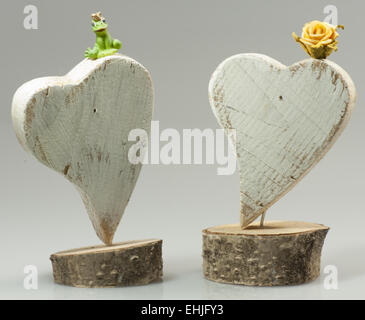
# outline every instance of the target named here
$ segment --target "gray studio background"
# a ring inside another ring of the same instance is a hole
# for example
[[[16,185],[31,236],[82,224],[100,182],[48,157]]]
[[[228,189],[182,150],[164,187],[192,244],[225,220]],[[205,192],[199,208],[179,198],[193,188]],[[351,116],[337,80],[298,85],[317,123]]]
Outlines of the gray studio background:
[[[363,96],[365,85],[363,75],[365,70],[363,25],[365,6],[363,1],[308,0],[304,1],[192,1],[157,0],[109,1],[73,1],[2,0],[2,23],[0,72],[0,153],[0,298],[45,299],[101,298],[124,299],[196,299],[347,298],[365,298],[365,198],[364,142],[365,138]],[[148,165],[143,168],[136,187],[114,239],[118,241],[156,237],[164,239],[164,281],[143,287],[108,289],[78,289],[53,284],[49,255],[57,251],[101,243],[96,236],[76,189],[59,175],[40,164],[20,147],[12,129],[10,113],[12,95],[21,84],[36,77],[65,74],[82,59],[84,50],[93,45],[95,38],[90,25],[90,13],[100,10],[107,19],[111,35],[124,43],[121,52],[134,58],[146,66],[151,73],[155,88],[155,107],[154,120],[160,120],[160,128],[218,128],[208,102],[207,88],[210,75],[222,60],[236,53],[254,52],[267,54],[287,65],[306,58],[306,54],[292,38],[292,30],[299,34],[304,23],[316,19],[324,20],[323,8],[330,3],[337,6],[340,24],[345,25],[345,31],[339,31],[339,51],[330,57],[353,77],[358,93],[357,104],[350,123],[329,153],[296,187],[268,211],[267,219],[300,220],[322,223],[331,227],[323,249],[322,266],[335,265],[338,269],[338,290],[326,290],[323,285],[325,274],[312,283],[296,287],[258,288],[217,284],[203,279],[201,269],[201,230],[208,226],[239,222],[239,181],[237,173],[231,176],[217,176],[215,165],[166,166]],[[23,8],[29,4],[36,5],[39,11],[39,30],[25,30]],[[38,290],[25,290],[23,284],[25,264],[38,266]]]

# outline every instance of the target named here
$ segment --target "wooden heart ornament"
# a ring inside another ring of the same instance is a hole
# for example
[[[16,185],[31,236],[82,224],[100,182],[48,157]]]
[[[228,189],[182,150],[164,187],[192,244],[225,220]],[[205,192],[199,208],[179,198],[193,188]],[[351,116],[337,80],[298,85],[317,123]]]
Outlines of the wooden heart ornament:
[[[219,123],[224,129],[236,129],[236,136],[232,138],[236,151],[240,177],[241,223],[242,228],[247,226],[294,186],[326,153],[341,133],[348,121],[356,99],[355,87],[349,75],[339,66],[328,60],[307,59],[287,67],[267,56],[256,54],[240,54],[231,57],[222,62],[212,75],[209,85],[209,98],[212,109]]]
[[[128,151],[133,142],[128,141],[129,132],[134,128],[143,129],[149,134],[153,108],[153,93],[152,82],[148,71],[136,61],[123,55],[114,55],[94,60],[85,59],[66,75],[62,77],[48,77],[35,79],[22,85],[16,92],[13,99],[12,110],[13,123],[17,137],[23,147],[45,165],[60,173],[76,186],[80,193],[98,237],[107,244],[111,244],[113,237],[138,178],[141,165],[132,164],[128,158]]]

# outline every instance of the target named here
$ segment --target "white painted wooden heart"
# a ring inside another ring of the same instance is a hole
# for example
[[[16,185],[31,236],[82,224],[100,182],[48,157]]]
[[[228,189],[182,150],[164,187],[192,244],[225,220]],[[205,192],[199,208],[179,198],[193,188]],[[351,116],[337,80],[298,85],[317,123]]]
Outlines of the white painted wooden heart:
[[[105,243],[110,244],[135,185],[142,165],[131,164],[128,159],[128,150],[133,142],[128,142],[128,134],[132,129],[139,128],[149,133],[151,123],[153,104],[153,91],[151,78],[147,70],[140,64],[131,58],[121,55],[114,55],[95,60],[85,59],[66,75],[62,77],[50,77],[35,79],[22,85],[16,92],[13,99],[12,112],[13,123],[17,137],[24,148],[36,157],[39,161],[63,175],[76,186],[82,197],[95,230],[100,239]]]
[[[219,123],[224,129],[236,129],[236,138],[232,138],[236,151],[240,177],[241,219],[241,227],[245,227],[262,214],[274,203],[294,186],[325,154],[345,127],[355,103],[356,93],[354,85],[348,74],[336,64],[328,60],[307,59],[287,67],[267,56],[256,54],[240,54],[231,57],[222,62],[212,75],[209,85],[209,98],[212,109]]]

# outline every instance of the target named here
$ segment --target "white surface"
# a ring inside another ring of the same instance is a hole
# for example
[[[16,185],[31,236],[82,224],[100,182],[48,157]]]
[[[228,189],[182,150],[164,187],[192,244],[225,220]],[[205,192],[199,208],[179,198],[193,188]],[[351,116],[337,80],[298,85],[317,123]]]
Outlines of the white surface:
[[[347,124],[356,100],[356,90],[351,78],[341,67],[328,60],[307,59],[287,67],[267,56],[259,54],[238,54],[223,61],[212,75],[209,85],[209,98],[212,109],[220,125],[226,130],[235,129],[236,135],[230,136],[235,147],[239,166],[241,197],[241,225],[245,227],[263,213],[274,203],[291,189],[319,161],[332,145]]]
[[[115,241],[154,238],[164,238],[164,282],[146,287],[113,289],[76,289],[53,284],[49,255],[55,252],[85,246],[101,244],[91,225],[80,197],[67,180],[45,167],[24,151],[17,142],[11,122],[10,105],[15,89],[30,79],[50,75],[63,75],[83,57],[84,50],[96,40],[91,30],[89,14],[100,8],[100,0],[31,1],[39,10],[39,30],[24,30],[22,23],[24,5],[29,5],[29,0],[2,0],[4,13],[2,20],[8,31],[3,34],[5,46],[0,61],[2,73],[0,90],[2,101],[0,112],[1,177],[0,182],[0,294],[0,298],[53,299],[92,298],[102,299],[189,298],[243,299],[326,298],[365,298],[365,204],[364,200],[365,182],[365,112],[364,43],[362,30],[365,1],[352,1],[334,0],[330,3],[338,8],[339,22],[346,26],[339,38],[339,50],[329,57],[352,76],[358,92],[358,100],[349,125],[325,157],[284,197],[267,211],[267,220],[301,220],[324,224],[330,227],[323,250],[322,268],[327,265],[337,265],[339,279],[338,290],[324,290],[322,279],[300,287],[268,288],[251,288],[217,284],[203,280],[201,272],[201,230],[212,226],[238,222],[240,206],[238,172],[230,176],[217,176],[218,165],[144,165],[134,191],[115,235]],[[323,8],[330,2],[313,0],[301,1],[283,0],[228,1],[214,0],[157,1],[143,0],[139,1],[103,1],[102,6],[112,35],[124,42],[122,52],[140,61],[151,72],[156,93],[154,120],[159,120],[161,129],[176,128],[180,132],[185,128],[219,128],[207,98],[207,87],[210,76],[220,61],[238,52],[260,52],[271,56],[288,65],[306,58],[305,52],[291,37],[291,31],[300,32],[302,25],[312,19],[324,19]],[[33,264],[39,268],[39,290],[28,291],[23,288],[24,266]]]
[[[85,204],[86,208],[95,230],[100,239],[106,243],[110,244],[138,178],[141,165],[131,163],[128,157],[128,151],[134,142],[128,140],[131,129],[140,129],[149,134],[151,124],[153,105],[153,91],[151,78],[147,70],[141,64],[130,58],[119,54],[95,60],[85,59],[63,77],[50,77],[34,79],[22,85],[15,93],[12,106],[12,118],[17,137],[24,149],[34,155],[40,162],[61,174],[77,187]]]
[[[0,281],[1,285],[0,298],[41,299],[352,299],[363,298],[363,285],[365,281],[365,272],[362,267],[365,261],[363,251],[365,243],[361,234],[350,237],[345,237],[346,229],[351,228],[351,223],[342,223],[338,221],[329,232],[324,247],[322,259],[322,271],[320,278],[310,283],[298,286],[263,288],[221,284],[205,280],[202,275],[201,267],[199,227],[194,227],[189,230],[189,238],[183,248],[178,238],[182,237],[183,233],[176,230],[164,235],[165,241],[163,249],[164,261],[164,280],[147,286],[103,289],[97,288],[93,289],[75,288],[54,284],[52,278],[51,263],[48,259],[49,249],[49,244],[32,246],[32,242],[23,246],[29,253],[15,254],[9,267],[13,270],[5,276],[0,274]],[[39,275],[38,290],[26,290],[23,286],[24,273],[22,267],[32,262],[38,267]],[[326,290],[324,284],[326,275],[323,270],[326,265],[335,265],[338,270],[338,290]],[[56,241],[60,247],[65,240]],[[11,245],[7,247],[14,248],[20,247]],[[69,249],[71,241],[67,241]],[[195,221],[201,225],[202,221]]]

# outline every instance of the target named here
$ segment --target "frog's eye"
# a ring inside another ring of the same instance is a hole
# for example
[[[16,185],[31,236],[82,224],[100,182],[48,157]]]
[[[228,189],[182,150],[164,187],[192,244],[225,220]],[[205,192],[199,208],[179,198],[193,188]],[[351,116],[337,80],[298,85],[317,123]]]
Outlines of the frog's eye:
[[[91,25],[92,27],[96,26],[95,22],[92,22]]]
[[[107,21],[104,19],[101,21],[104,23]]]

